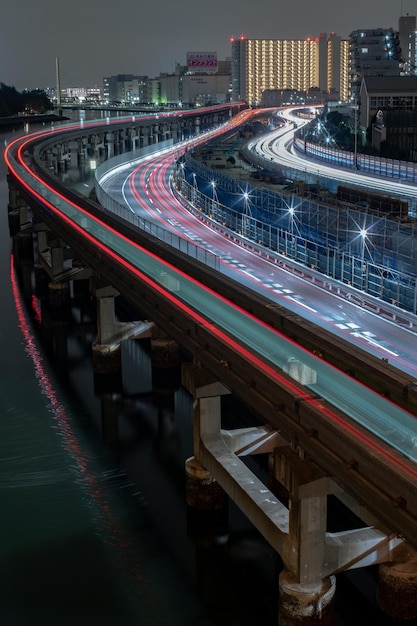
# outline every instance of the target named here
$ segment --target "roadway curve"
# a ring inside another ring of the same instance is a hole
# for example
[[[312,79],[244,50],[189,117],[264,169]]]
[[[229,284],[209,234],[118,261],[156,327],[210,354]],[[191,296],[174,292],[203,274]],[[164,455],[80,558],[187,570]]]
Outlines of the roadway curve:
[[[336,186],[342,182],[357,187],[362,187],[367,191],[371,189],[384,195],[398,197],[408,202],[411,197],[415,198],[417,188],[416,184],[401,182],[397,179],[372,176],[361,171],[343,167],[337,164],[326,165],[325,161],[308,158],[296,151],[293,145],[294,123],[299,127],[307,123],[306,121],[301,121],[292,110],[281,111],[280,116],[284,122],[284,126],[253,141],[248,144],[249,150],[259,157],[263,158],[268,163],[274,162],[289,168],[307,173],[334,181]]]
[[[194,217],[184,202],[178,201],[171,188],[170,179],[174,158],[179,154],[175,151],[148,158],[130,168],[115,170],[110,178],[105,179],[104,187],[107,193],[119,203],[125,205],[139,216],[154,222],[218,256],[222,273],[260,293],[289,310],[376,356],[385,359],[400,370],[417,378],[417,335],[414,330],[361,307],[284,268],[224,237],[208,225],[209,220],[202,221]],[[362,298],[363,294],[358,291],[358,296]]]

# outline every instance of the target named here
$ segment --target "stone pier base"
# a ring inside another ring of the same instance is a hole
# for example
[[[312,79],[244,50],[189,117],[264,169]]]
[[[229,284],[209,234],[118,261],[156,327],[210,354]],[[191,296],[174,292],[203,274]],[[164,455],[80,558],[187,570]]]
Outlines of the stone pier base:
[[[194,457],[190,457],[185,463],[186,477],[186,501],[187,505],[194,509],[203,510],[218,510],[224,508],[227,503],[227,498],[223,489],[207,470],[201,466],[199,462]]]
[[[162,368],[164,369],[178,367],[180,363],[180,352],[178,343],[174,340],[163,338],[151,338],[151,360],[153,368]]]
[[[112,376],[120,374],[122,366],[121,361],[121,350],[120,345],[113,349],[109,350],[106,345],[98,344],[93,344],[92,349],[92,358],[93,370],[95,374],[104,375],[110,375]]]
[[[334,622],[334,608],[335,600],[336,580],[334,576],[325,579],[316,584],[302,584],[295,582],[294,578],[288,571],[284,570],[280,575],[279,580],[279,626],[332,626]]]
[[[52,283],[51,281],[48,286],[49,306],[53,309],[59,310],[68,308],[70,303],[70,288],[69,283],[65,282]]]
[[[33,240],[31,231],[24,231],[22,232],[18,232],[16,236],[13,239],[13,247],[16,255],[18,259],[28,259],[33,257]]]
[[[36,262],[34,265],[34,274],[36,291],[38,295],[46,296],[48,293],[50,279],[47,273],[41,263]]]
[[[379,566],[378,594],[378,605],[382,612],[391,618],[396,623],[402,622],[417,624],[417,559],[413,559],[405,562],[386,563]]]

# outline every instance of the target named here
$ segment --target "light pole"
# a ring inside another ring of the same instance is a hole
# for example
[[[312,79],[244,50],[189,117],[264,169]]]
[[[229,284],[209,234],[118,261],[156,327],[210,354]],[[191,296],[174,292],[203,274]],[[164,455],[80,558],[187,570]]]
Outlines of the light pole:
[[[366,271],[367,267],[365,261],[365,250],[367,234],[367,230],[363,227],[360,231],[361,241],[361,289],[364,290],[364,276],[366,279]],[[365,287],[366,285],[366,280],[365,282]]]
[[[291,256],[295,257],[294,250],[294,214],[295,212],[293,207],[289,207],[288,211],[289,215],[290,227],[290,248]]]
[[[250,206],[250,197],[248,192],[244,192],[243,194],[244,210],[242,214],[242,234],[247,237],[249,228],[248,227],[249,221],[248,221],[250,217],[252,217]]]
[[[197,198],[197,189],[196,174],[194,173],[192,173],[193,182],[192,193],[192,200],[191,198],[192,203],[195,207],[196,204]]]
[[[215,181],[211,181],[212,193],[212,209],[213,219],[217,221],[218,221],[218,198],[216,190],[216,183]]]

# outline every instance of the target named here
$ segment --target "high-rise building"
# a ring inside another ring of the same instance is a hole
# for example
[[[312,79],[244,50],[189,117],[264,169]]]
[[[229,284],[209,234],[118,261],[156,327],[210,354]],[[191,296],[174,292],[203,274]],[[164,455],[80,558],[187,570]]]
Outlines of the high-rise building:
[[[362,79],[366,76],[399,76],[401,68],[401,53],[398,33],[391,28],[386,29],[382,28],[373,28],[375,29],[354,30],[349,37],[349,59],[350,97],[351,103],[358,103]]]
[[[103,79],[103,97],[106,102],[120,102],[124,104],[137,104],[149,101],[148,100],[147,91],[147,76],[136,76],[129,74],[120,74],[115,76],[105,77]]]
[[[248,39],[243,36],[237,39],[232,38],[232,96],[234,100],[243,100],[252,105],[259,103],[265,90],[286,90],[307,91],[313,88],[318,88],[325,93],[335,92],[339,94],[340,99],[347,99],[348,73],[348,43],[333,33],[329,37],[323,34],[316,38],[307,38],[303,40],[284,40],[278,39],[270,40]]]
[[[408,14],[404,16],[399,17],[399,41],[401,49],[402,65],[402,73],[405,75],[417,75],[416,41],[416,16],[411,16]]]

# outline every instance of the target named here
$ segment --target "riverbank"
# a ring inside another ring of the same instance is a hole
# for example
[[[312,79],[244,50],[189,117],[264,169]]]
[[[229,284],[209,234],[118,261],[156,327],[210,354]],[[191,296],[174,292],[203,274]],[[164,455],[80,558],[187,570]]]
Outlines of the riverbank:
[[[69,120],[69,118],[65,116],[53,114],[39,114],[37,115],[21,115],[5,117],[0,117],[0,129],[3,131],[11,130],[20,128],[27,124],[42,124],[65,121]]]

